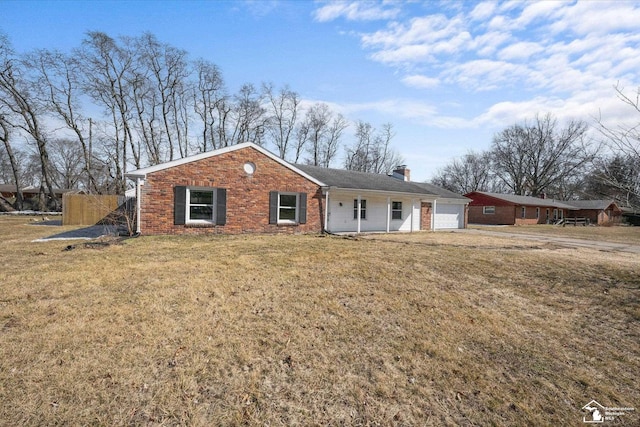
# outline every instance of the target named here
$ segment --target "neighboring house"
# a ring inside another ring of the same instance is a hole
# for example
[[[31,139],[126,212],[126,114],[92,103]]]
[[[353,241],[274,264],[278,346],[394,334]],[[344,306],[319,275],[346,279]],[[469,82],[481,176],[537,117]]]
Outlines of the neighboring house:
[[[578,210],[566,202],[562,202],[551,199],[475,191],[464,195],[470,199],[468,219],[469,223],[496,225],[519,225],[551,223],[569,216],[574,216],[571,212]]]
[[[21,191],[22,192],[23,200],[28,201],[33,200],[37,200],[40,193],[40,188],[33,186],[24,187]],[[17,197],[16,190],[16,186],[12,184],[0,184],[0,195],[6,199],[14,199]],[[59,203],[61,203],[63,194],[76,190],[53,188],[54,194]],[[46,189],[44,193],[47,193]]]
[[[439,195],[414,183],[384,175],[290,164],[263,148],[251,143],[243,143],[127,173],[127,177],[136,181],[137,231],[146,234],[223,233],[302,233],[337,232],[412,231],[438,229],[440,225],[433,222],[437,216],[427,215],[423,206],[438,206]],[[458,199],[464,213],[465,199]],[[457,226],[466,226],[464,219]]]
[[[591,224],[603,224],[620,222],[622,217],[622,211],[621,209],[614,200],[574,200],[565,202],[578,209],[577,211],[573,211],[571,217],[584,218],[588,219]]]

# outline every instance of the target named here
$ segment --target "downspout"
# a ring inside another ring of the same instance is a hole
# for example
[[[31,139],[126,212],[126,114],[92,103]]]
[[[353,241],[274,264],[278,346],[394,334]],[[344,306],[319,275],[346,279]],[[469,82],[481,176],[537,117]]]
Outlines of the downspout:
[[[432,204],[431,223],[431,231],[435,231],[435,227],[436,221],[435,223],[436,207],[436,200],[434,199]]]
[[[389,233],[390,231],[390,226],[391,206],[391,201],[390,197],[387,197],[387,205],[386,224],[386,233]]]
[[[324,220],[324,231],[328,233],[328,226],[329,206],[329,189],[327,189],[325,196],[325,201]]]
[[[358,194],[357,199],[357,234],[360,234],[361,230],[361,196],[362,195]]]
[[[414,231],[414,223],[415,205],[415,199],[412,199],[411,202],[410,224],[410,232],[413,233]]]
[[[139,234],[141,233],[141,182],[140,177],[136,178],[136,233]]]

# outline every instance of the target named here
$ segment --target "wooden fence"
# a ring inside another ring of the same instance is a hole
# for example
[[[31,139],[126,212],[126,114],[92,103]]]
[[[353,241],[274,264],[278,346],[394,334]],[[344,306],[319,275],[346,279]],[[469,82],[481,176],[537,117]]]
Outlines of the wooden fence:
[[[116,195],[97,195],[73,194],[65,193],[63,197],[62,205],[63,211],[62,221],[63,225],[94,225],[104,221],[114,213],[124,201],[123,198]]]

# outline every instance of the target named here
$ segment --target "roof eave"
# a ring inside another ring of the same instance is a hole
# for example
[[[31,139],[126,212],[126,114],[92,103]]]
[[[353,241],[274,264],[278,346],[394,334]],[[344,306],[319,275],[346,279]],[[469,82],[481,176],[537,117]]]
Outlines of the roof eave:
[[[357,193],[377,194],[392,195],[407,197],[419,198],[429,200],[434,200],[438,198],[438,196],[434,194],[428,193],[417,193],[383,190],[353,188],[332,186],[325,186],[330,190],[336,190]]]

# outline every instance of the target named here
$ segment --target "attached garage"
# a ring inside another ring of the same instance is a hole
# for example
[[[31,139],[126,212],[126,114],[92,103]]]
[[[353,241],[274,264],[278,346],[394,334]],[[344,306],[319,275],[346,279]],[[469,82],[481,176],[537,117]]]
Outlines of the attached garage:
[[[465,208],[466,204],[452,203],[447,203],[442,199],[437,199],[435,205],[435,211],[433,219],[433,230],[450,229],[459,229],[464,228]]]
[[[430,220],[431,230],[463,229],[467,227],[466,217],[468,205],[471,200],[454,192],[447,190],[429,183],[413,183],[438,196],[431,206],[432,212]],[[423,224],[423,229],[427,228]]]

